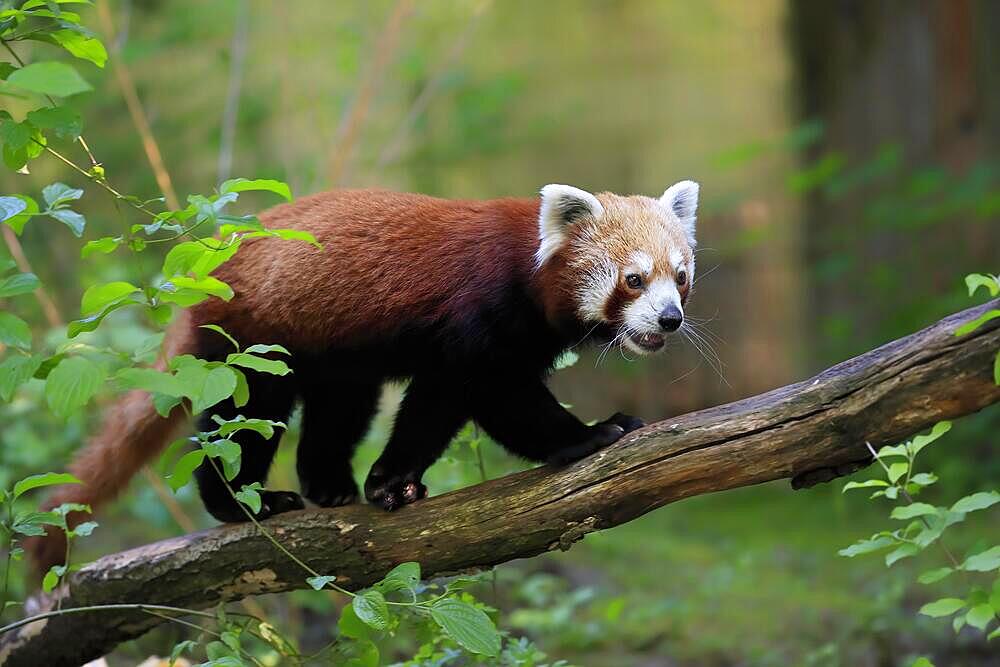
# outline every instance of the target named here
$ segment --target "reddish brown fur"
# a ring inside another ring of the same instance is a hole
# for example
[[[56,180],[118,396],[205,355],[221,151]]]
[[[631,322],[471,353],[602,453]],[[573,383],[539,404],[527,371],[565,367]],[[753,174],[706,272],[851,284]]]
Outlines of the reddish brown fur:
[[[433,320],[462,309],[494,285],[504,283],[504,272],[531,274],[534,250],[537,246],[538,199],[503,199],[487,201],[456,201],[384,191],[347,191],[325,192],[265,211],[260,217],[266,226],[294,228],[312,233],[324,247],[269,238],[247,240],[242,250],[214,274],[233,288],[236,296],[230,303],[214,298],[191,309],[173,326],[167,341],[166,357],[196,352],[197,324],[217,323],[242,342],[284,343],[301,350],[351,344],[393,334],[400,325],[422,319]],[[106,415],[101,432],[78,454],[70,469],[84,484],[62,486],[46,504],[50,507],[69,502],[87,504],[94,509],[116,497],[143,465],[158,455],[184,420],[179,407],[166,420],[157,416],[148,393],[137,391],[126,394]],[[63,561],[65,538],[55,531],[26,545],[40,573]],[[79,512],[71,517],[75,524],[86,517]],[[553,316],[560,317],[552,300]]]
[[[392,334],[401,323],[437,319],[463,307],[485,287],[503,283],[501,274],[512,270],[530,274],[532,254],[537,246],[537,199],[505,199],[485,201],[444,200],[422,195],[366,190],[348,190],[318,194],[269,210],[260,216],[266,226],[294,228],[312,233],[324,248],[274,239],[256,239],[214,274],[233,287],[236,295],[230,304],[214,299],[194,308],[195,320],[220,324],[240,341],[295,342],[296,346],[323,347],[353,344]],[[512,268],[512,258],[521,265]]]

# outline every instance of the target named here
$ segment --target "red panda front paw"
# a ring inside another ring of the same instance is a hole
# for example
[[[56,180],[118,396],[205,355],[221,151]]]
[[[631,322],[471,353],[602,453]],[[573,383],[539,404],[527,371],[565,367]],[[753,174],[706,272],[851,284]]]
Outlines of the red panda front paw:
[[[580,443],[563,448],[551,454],[547,460],[550,464],[559,466],[568,464],[586,457],[615,442],[625,435],[625,429],[617,424],[606,421],[589,426],[588,437]]]
[[[261,500],[261,510],[254,516],[259,520],[289,511],[305,509],[305,505],[301,496],[295,492],[287,491],[275,491],[265,490],[260,492]]]
[[[642,419],[619,412],[616,413],[601,423],[608,423],[615,424],[621,427],[626,434],[643,427],[646,425]]]
[[[388,511],[394,510],[423,498],[427,496],[427,488],[414,474],[394,475],[387,475],[373,468],[368,477],[365,484],[365,496],[370,503]]]

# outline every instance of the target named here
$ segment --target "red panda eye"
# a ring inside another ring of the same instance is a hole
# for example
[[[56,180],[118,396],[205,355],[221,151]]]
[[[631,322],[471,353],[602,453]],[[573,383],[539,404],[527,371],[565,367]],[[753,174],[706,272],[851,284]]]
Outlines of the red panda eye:
[[[676,281],[679,286],[683,286],[687,281],[687,273],[683,269],[678,272],[676,277]]]
[[[630,274],[626,276],[626,283],[630,288],[634,289],[638,289],[642,287],[643,282],[642,277],[637,274]]]

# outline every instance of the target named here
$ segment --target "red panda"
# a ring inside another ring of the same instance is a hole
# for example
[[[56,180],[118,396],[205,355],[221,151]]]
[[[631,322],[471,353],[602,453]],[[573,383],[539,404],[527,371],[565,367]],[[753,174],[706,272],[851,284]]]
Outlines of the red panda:
[[[244,415],[286,422],[297,399],[303,403],[302,431],[296,457],[302,492],[264,491],[260,518],[304,506],[303,497],[325,508],[353,502],[358,496],[349,461],[369,426],[384,381],[409,378],[388,444],[368,475],[363,492],[368,501],[390,511],[427,495],[421,478],[465,421],[473,420],[510,452],[533,461],[562,464],[593,454],[643,423],[622,413],[587,426],[560,405],[543,382],[561,353],[584,340],[605,341],[644,355],[663,348],[666,335],[680,327],[695,271],[694,247],[698,184],[682,180],[658,198],[591,193],[565,185],[546,185],[539,198],[460,201],[374,190],[344,190],[315,195],[267,211],[259,217],[266,226],[297,228],[312,233],[323,248],[269,238],[249,239],[238,254],[214,273],[236,293],[229,303],[215,298],[191,308],[169,333],[166,348],[169,355],[191,354],[208,359],[225,358],[228,342],[199,325],[218,324],[239,341],[278,343],[290,350],[293,373],[282,377],[248,371],[250,402],[240,409],[223,402],[209,411],[226,418]],[[84,484],[60,488],[50,503],[82,502],[95,508],[115,496],[144,463],[157,456],[184,421],[183,410],[175,409],[167,419],[158,418],[148,394],[133,391],[109,412],[102,430],[79,455],[70,468]],[[279,441],[241,430],[242,467],[232,486],[264,481]],[[213,468],[203,465],[195,474],[206,509],[220,521],[235,522],[246,518]],[[63,558],[58,534],[31,545],[36,564],[43,569]]]

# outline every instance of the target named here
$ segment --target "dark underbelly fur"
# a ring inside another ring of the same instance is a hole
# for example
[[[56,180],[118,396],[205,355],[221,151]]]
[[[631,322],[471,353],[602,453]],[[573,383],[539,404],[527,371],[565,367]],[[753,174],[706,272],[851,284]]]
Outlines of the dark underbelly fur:
[[[544,384],[557,355],[584,338],[604,337],[607,331],[580,329],[557,333],[535,314],[494,308],[462,322],[435,322],[403,328],[390,340],[347,348],[300,350],[291,345],[293,373],[282,377],[246,370],[250,386],[250,403],[238,409],[229,401],[200,416],[200,429],[212,429],[211,413],[228,419],[238,415],[286,422],[297,401],[303,406],[302,432],[297,452],[297,467],[302,495],[288,491],[264,491],[258,519],[305,506],[302,496],[325,508],[355,502],[359,495],[351,469],[351,457],[370,426],[384,382],[409,378],[388,444],[369,472],[363,493],[369,502],[390,511],[427,496],[421,479],[461,427],[471,419],[510,452],[532,461],[562,465],[594,453],[642,425],[642,421],[620,413],[589,427],[561,406]],[[243,448],[241,471],[229,484],[238,491],[242,485],[265,481],[281,433],[268,441],[252,431],[240,431],[234,436]],[[196,473],[205,507],[219,520],[230,522],[247,519],[212,466],[201,466]],[[217,336],[205,336],[200,356],[213,359],[225,355]]]

